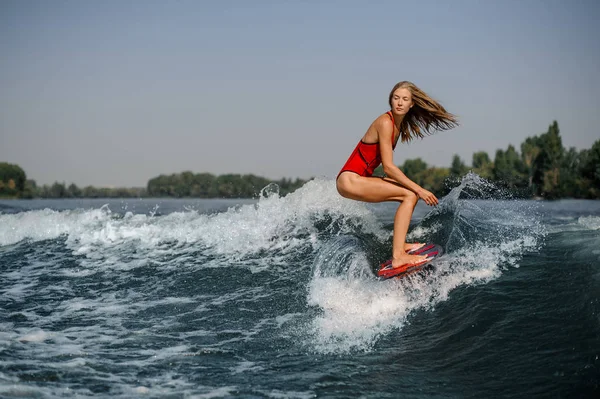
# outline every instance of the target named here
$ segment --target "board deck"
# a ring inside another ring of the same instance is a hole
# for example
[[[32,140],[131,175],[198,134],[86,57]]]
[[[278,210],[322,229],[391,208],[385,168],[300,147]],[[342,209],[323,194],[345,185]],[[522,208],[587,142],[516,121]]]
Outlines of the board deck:
[[[435,259],[439,257],[443,254],[443,249],[440,245],[432,243],[427,243],[422,247],[409,252],[409,254],[427,256],[427,259],[419,263],[413,264],[406,264],[392,269],[392,261],[391,259],[381,264],[377,272],[377,276],[386,279],[394,277],[404,277],[420,270],[426,265],[430,263]]]

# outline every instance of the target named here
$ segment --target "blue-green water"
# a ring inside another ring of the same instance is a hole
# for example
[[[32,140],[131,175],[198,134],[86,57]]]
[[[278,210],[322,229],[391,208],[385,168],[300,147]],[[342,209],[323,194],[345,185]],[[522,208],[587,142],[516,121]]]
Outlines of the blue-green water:
[[[364,204],[343,199],[336,193],[333,180],[316,180],[284,198],[272,193],[257,200],[68,200],[0,201],[0,397],[293,398],[462,398],[599,397],[600,373],[600,202],[568,200],[552,202],[507,200],[500,190],[470,175],[434,209],[418,204],[408,237],[412,241],[436,241],[444,246],[447,252],[432,270],[400,280],[377,281],[371,269],[389,257],[395,204]],[[484,195],[491,200],[472,199]]]

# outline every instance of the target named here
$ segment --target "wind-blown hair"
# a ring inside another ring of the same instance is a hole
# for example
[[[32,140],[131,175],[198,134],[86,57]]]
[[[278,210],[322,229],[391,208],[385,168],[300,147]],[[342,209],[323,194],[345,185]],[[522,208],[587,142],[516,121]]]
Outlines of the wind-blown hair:
[[[406,88],[411,92],[412,96],[413,106],[404,117],[400,127],[400,136],[402,142],[407,142],[417,138],[422,138],[437,131],[449,130],[459,125],[456,116],[446,111],[444,107],[412,83],[408,81],[403,81],[396,84],[391,91],[389,97],[389,104],[391,109],[393,93],[400,88]]]

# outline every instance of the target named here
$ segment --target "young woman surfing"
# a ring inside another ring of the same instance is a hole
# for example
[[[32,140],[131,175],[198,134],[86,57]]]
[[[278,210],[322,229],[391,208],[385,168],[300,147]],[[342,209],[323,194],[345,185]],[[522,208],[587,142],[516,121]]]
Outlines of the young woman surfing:
[[[448,130],[458,125],[456,117],[411,82],[404,81],[396,84],[390,92],[389,101],[390,111],[381,115],[373,121],[338,175],[336,181],[338,191],[343,197],[355,200],[370,202],[397,201],[401,202],[395,214],[394,223],[392,258],[392,268],[421,262],[427,257],[408,254],[418,244],[406,244],[406,236],[411,218],[417,202],[421,199],[428,205],[433,206],[439,204],[435,195],[421,187],[408,178],[393,162],[393,151],[399,138],[403,142],[408,142],[415,138],[422,138],[436,130]],[[381,163],[386,177],[373,177],[373,172]]]

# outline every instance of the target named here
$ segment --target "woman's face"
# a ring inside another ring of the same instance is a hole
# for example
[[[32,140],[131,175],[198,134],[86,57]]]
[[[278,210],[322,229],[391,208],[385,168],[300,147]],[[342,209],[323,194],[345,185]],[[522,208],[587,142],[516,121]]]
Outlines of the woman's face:
[[[397,88],[393,93],[391,101],[391,106],[392,112],[396,115],[405,115],[410,109],[413,105],[412,99],[412,95],[409,89],[405,88]]]

